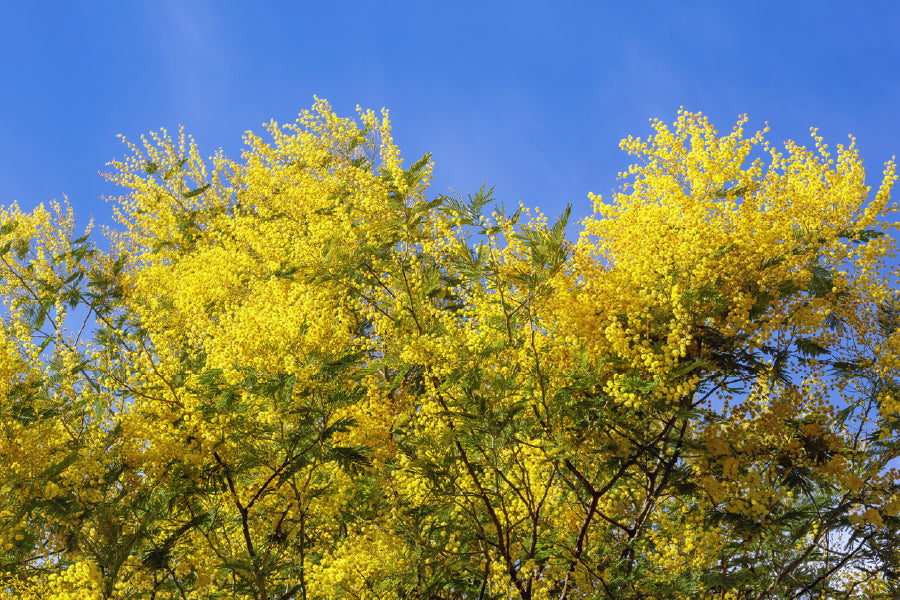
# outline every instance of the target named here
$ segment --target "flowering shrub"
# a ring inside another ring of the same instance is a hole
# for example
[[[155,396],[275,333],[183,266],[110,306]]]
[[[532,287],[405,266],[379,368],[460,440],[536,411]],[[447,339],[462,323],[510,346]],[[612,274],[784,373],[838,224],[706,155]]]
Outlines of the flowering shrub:
[[[267,139],[248,134],[242,160],[203,159],[190,137],[159,132],[133,145],[107,176],[125,190],[114,206],[119,229],[106,232],[108,250],[100,250],[91,231],[76,239],[71,211],[58,205],[25,214],[14,205],[0,213],[0,289],[4,302],[0,349],[0,442],[6,459],[0,466],[0,593],[12,598],[782,598],[895,597],[898,562],[898,369],[900,362],[891,161],[873,197],[854,143],[831,152],[814,130],[812,151],[790,141],[779,151],[759,132],[744,138],[744,118],[724,137],[700,114],[681,112],[672,127],[656,121],[652,137],[621,142],[636,161],[610,203],[597,198],[576,242],[564,237],[568,212],[551,224],[539,210],[487,211],[492,195],[484,189],[466,198],[427,195],[432,166],[428,156],[404,168],[386,114],[341,118],[320,100],[293,125],[270,124]]]

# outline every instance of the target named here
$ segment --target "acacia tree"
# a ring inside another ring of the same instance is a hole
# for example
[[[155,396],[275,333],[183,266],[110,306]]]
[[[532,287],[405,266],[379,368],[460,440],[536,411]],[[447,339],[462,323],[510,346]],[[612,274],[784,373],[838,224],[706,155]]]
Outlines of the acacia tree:
[[[681,112],[672,129],[657,121],[652,138],[623,140],[623,149],[639,158],[610,204],[598,198],[577,242],[564,237],[569,210],[551,226],[539,211],[485,212],[493,198],[484,188],[467,199],[426,195],[432,166],[427,156],[404,169],[385,114],[360,113],[358,121],[338,117],[321,100],[294,125],[269,125],[270,142],[249,134],[239,163],[216,154],[207,165],[189,137],[154,133],[113,166],[109,178],[124,187],[106,252],[89,235],[74,239],[71,212],[9,209],[0,216],[4,312],[3,445],[12,460],[2,466],[3,591],[12,597],[183,598],[819,598],[890,597],[896,593],[898,488],[897,308],[889,200],[893,162],[872,199],[854,144],[831,153],[814,131],[815,151],[787,142],[783,153],[767,144],[763,131],[744,139],[742,118],[730,135],[720,137],[702,115]]]

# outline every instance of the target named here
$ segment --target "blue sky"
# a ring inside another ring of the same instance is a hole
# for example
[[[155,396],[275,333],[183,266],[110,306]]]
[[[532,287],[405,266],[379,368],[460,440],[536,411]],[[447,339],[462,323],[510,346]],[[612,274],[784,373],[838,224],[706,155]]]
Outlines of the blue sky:
[[[23,210],[67,194],[83,224],[91,214],[98,223],[110,224],[111,207],[99,197],[118,193],[98,175],[107,161],[125,154],[117,133],[133,139],[150,130],[183,124],[209,156],[218,147],[237,158],[244,130],[260,131],[267,120],[290,121],[317,96],[328,99],[340,114],[352,114],[355,106],[390,109],[396,141],[409,162],[430,151],[436,163],[433,192],[474,192],[484,180],[508,206],[522,202],[555,216],[570,202],[576,219],[589,213],[588,191],[610,197],[617,173],[629,163],[617,144],[627,134],[647,136],[650,117],[672,121],[679,106],[707,113],[721,130],[728,130],[739,114],[748,113],[752,129],[769,120],[772,140],[807,140],[809,127],[815,124],[831,146],[854,134],[870,172],[870,184],[878,185],[882,163],[900,151],[900,2],[574,2],[262,2],[161,0],[153,2],[18,2],[5,5],[0,48],[0,205],[18,201]]]

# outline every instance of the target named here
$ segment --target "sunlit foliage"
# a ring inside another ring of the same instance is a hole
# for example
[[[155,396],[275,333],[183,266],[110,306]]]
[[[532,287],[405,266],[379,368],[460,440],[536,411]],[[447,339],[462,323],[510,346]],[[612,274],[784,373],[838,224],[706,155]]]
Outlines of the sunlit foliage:
[[[898,590],[900,302],[897,295],[892,161],[872,194],[854,143],[831,151],[813,130],[812,147],[769,145],[763,131],[744,137],[745,117],[724,137],[701,115],[680,111],[673,126],[654,121],[652,137],[621,142],[635,160],[610,202],[597,197],[574,242],[565,236],[569,210],[553,222],[532,208],[502,209],[485,188],[467,197],[429,196],[430,157],[403,165],[385,112],[341,119],[319,100],[292,125],[270,124],[265,138],[247,133],[242,159],[202,158],[191,138],[162,131],[132,144],[107,176],[124,190],[115,203],[116,230],[77,237],[70,209],[57,205],[25,213],[14,205],[0,213],[0,427],[0,595],[11,598],[260,599],[368,598],[519,599],[570,598],[895,598]]]

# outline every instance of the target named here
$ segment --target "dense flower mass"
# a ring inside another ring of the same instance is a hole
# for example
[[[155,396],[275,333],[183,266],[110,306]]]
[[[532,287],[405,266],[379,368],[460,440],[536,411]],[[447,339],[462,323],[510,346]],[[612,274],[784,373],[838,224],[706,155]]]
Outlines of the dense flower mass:
[[[433,165],[427,155],[407,168],[393,141],[387,113],[341,118],[320,100],[293,125],[270,124],[266,138],[247,133],[242,159],[202,158],[192,139],[162,131],[133,144],[107,177],[125,190],[114,206],[118,229],[106,231],[107,249],[90,232],[77,238],[70,209],[55,204],[26,214],[14,205],[0,212],[0,293],[4,302],[0,335],[0,487],[0,598],[297,599],[895,598],[900,591],[900,471],[900,346],[893,161],[886,164],[880,188],[872,195],[855,144],[830,150],[814,130],[812,150],[792,142],[776,149],[761,132],[744,137],[745,117],[724,137],[702,115],[681,111],[672,126],[654,121],[652,137],[621,142],[636,161],[609,203],[597,198],[574,243],[564,236],[569,210],[552,223],[538,210],[492,211],[491,192],[483,188],[467,198],[427,195]]]

